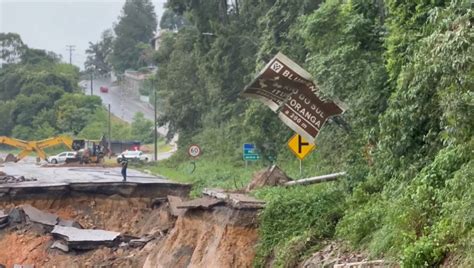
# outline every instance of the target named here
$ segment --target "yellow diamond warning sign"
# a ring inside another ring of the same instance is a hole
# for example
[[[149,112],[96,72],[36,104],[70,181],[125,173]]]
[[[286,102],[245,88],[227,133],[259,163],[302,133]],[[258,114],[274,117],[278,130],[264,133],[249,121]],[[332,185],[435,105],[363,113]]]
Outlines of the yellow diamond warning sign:
[[[297,157],[301,160],[303,160],[309,153],[315,149],[315,144],[311,142],[306,141],[303,137],[298,134],[296,134],[288,141],[288,145],[290,149],[295,155]]]

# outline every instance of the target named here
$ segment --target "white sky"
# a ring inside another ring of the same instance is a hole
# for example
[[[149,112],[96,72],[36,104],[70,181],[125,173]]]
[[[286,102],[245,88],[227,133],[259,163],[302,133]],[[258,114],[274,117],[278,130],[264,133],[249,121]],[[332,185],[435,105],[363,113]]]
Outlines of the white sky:
[[[69,53],[65,45],[75,45],[76,47],[72,55],[72,63],[83,69],[83,64],[86,58],[85,51],[88,46],[89,41],[96,42],[104,30],[113,26],[121,12],[125,0],[21,0],[0,0],[0,32],[14,32],[20,34],[23,41],[30,47],[49,50],[62,55],[65,62],[69,62]],[[158,18],[158,22],[164,10],[163,5],[167,0],[152,0]]]

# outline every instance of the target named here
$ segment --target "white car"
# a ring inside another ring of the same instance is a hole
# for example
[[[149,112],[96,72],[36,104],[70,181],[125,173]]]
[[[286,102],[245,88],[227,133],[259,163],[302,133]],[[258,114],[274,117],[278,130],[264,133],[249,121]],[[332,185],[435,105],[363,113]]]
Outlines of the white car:
[[[121,154],[117,156],[117,163],[120,163],[122,160],[122,156],[128,160],[139,160],[147,162],[151,159],[149,155],[145,154],[141,151],[127,151],[129,150],[122,152]]]
[[[77,153],[75,152],[62,152],[62,153],[52,156],[51,156],[47,158],[47,162],[54,164],[62,163],[66,162],[66,159],[71,158],[75,158]]]

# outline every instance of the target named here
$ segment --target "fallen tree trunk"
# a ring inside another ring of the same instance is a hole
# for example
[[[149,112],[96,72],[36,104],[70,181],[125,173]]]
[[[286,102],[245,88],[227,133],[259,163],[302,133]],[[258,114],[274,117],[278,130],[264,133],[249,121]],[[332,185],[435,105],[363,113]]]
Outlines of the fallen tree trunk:
[[[340,173],[336,173],[319,176],[302,179],[293,181],[290,181],[283,184],[283,185],[288,186],[299,185],[314,184],[328,181],[332,181],[336,180],[340,177],[346,175],[346,172],[338,172]]]

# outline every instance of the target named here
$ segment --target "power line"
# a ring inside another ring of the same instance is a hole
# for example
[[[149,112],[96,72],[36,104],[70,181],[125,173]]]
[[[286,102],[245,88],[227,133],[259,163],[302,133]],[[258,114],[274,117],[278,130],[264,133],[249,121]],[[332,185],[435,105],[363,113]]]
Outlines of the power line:
[[[69,64],[72,64],[72,53],[75,49],[75,45],[66,45],[66,46],[69,51]]]

